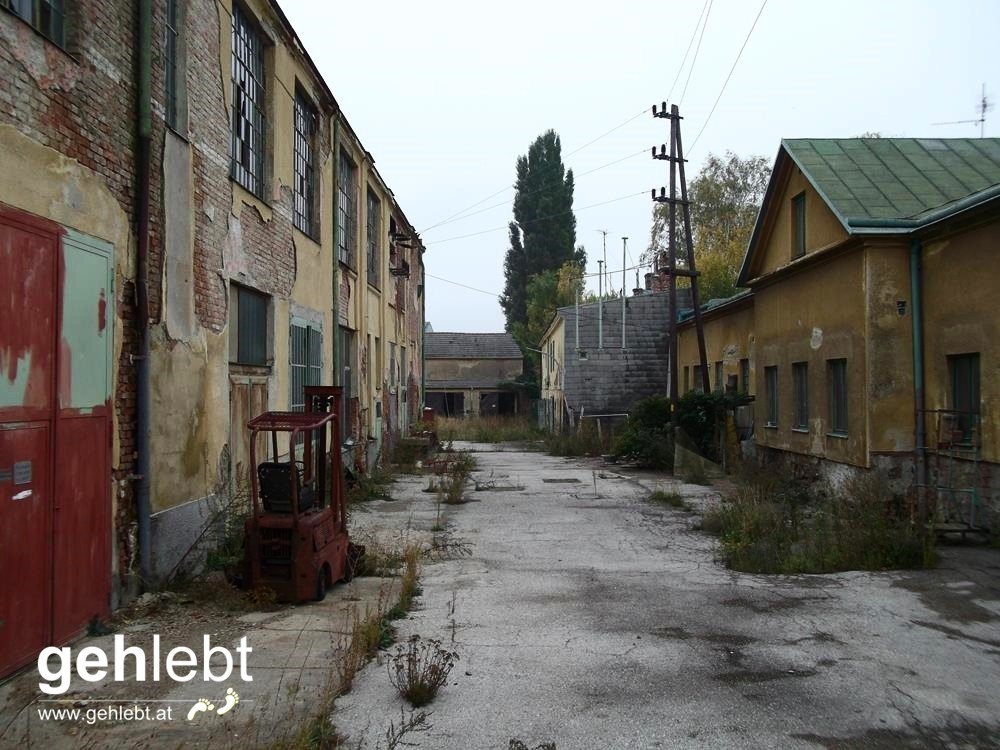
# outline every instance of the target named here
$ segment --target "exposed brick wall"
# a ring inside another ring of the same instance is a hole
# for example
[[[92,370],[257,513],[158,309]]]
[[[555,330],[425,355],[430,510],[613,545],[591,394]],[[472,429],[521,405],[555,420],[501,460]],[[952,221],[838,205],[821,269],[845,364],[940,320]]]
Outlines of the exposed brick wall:
[[[101,177],[128,217],[134,234],[136,194],[136,122],[135,39],[137,24],[137,4],[128,0],[80,0],[69,5],[69,32],[64,51],[10,13],[0,10],[0,123],[12,125],[25,135],[76,161]],[[119,455],[111,457],[116,468],[113,478],[118,481],[120,572],[124,578],[132,559],[129,527],[134,516],[132,484],[135,456],[135,377],[132,354],[137,353],[133,283],[117,277],[119,333],[123,343],[118,363],[118,386],[113,398],[119,429]],[[126,248],[116,248],[120,258]]]

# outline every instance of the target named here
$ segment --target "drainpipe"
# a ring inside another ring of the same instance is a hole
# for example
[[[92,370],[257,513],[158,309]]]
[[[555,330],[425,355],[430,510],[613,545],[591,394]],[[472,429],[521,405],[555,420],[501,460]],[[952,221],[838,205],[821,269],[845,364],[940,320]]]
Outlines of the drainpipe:
[[[343,386],[343,372],[341,345],[339,327],[339,299],[341,275],[339,261],[338,232],[338,212],[335,207],[333,214],[332,226],[333,234],[333,292],[332,296],[333,302],[333,384],[337,386]],[[333,118],[333,156],[332,180],[334,193],[336,195],[339,160],[339,118],[336,113]],[[349,413],[346,405],[343,414]],[[341,425],[341,436],[344,430]]]
[[[136,420],[137,465],[136,470],[136,501],[140,570],[143,585],[151,584],[153,572],[151,544],[150,461],[150,409],[151,405],[149,356],[148,261],[150,196],[151,93],[152,0],[139,0],[138,49],[138,173],[136,301],[136,325],[140,340],[137,369]]]
[[[927,485],[926,442],[924,364],[924,350],[922,310],[922,242],[915,237],[910,240],[910,260],[912,323],[915,438],[915,479],[917,484]],[[918,492],[918,508],[921,522],[925,522],[927,512],[925,492]]]

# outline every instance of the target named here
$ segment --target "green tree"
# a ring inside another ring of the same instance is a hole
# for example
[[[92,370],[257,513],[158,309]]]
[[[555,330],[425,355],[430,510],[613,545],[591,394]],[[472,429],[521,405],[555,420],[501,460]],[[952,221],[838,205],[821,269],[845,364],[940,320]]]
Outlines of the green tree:
[[[516,323],[511,331],[516,339],[526,351],[526,359],[532,372],[536,372],[539,355],[531,350],[537,348],[557,309],[574,304],[578,293],[582,293],[584,285],[583,276],[585,268],[576,260],[565,261],[558,269],[545,270],[530,277],[526,291],[526,316],[524,322]]]
[[[727,150],[724,158],[710,153],[701,171],[688,185],[694,250],[699,277],[699,293],[702,301],[731,296],[736,292],[736,282],[743,259],[771,173],[771,163],[763,156],[741,157]],[[644,258],[648,264],[657,253],[665,253],[668,245],[668,204],[654,205],[650,244]],[[682,216],[678,210],[678,247],[683,247]],[[679,263],[684,264],[683,257],[679,257]]]
[[[526,154],[519,157],[516,163],[515,197],[513,206],[514,220],[509,226],[510,243],[505,260],[505,287],[500,302],[505,314],[506,330],[512,332],[523,350],[537,346],[537,339],[530,339],[538,325],[529,323],[529,307],[540,308],[541,300],[531,301],[532,291],[537,296],[549,292],[552,278],[532,285],[532,278],[549,271],[557,271],[566,261],[586,261],[582,248],[575,250],[575,218],[572,212],[574,184],[572,170],[566,170],[561,159],[561,146],[559,136],[552,129],[537,137]]]

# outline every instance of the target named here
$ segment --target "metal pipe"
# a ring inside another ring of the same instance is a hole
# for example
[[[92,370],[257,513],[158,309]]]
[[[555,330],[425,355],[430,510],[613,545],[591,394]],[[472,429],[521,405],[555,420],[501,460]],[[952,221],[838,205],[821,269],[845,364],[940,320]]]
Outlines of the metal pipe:
[[[928,482],[926,458],[926,431],[925,414],[924,351],[922,309],[922,242],[917,238],[911,238],[910,245],[911,303],[914,397],[915,439],[915,484],[927,486]],[[926,491],[918,491],[918,511],[922,523],[926,521],[927,512],[926,501]]]
[[[152,583],[153,573],[151,534],[150,469],[150,421],[151,397],[149,360],[148,259],[150,202],[151,94],[152,0],[139,0],[138,41],[139,54],[137,118],[138,144],[138,169],[136,303],[136,326],[139,337],[136,406],[136,503],[140,572],[143,584],[147,586]]]
[[[626,349],[626,298],[625,294],[626,284],[626,263],[627,243],[628,237],[622,236],[623,244],[622,281],[622,326],[621,347],[622,351]]]
[[[575,316],[575,348],[578,354],[579,353],[580,347],[579,317],[580,293],[579,287],[576,291]]]
[[[333,365],[334,375],[332,383],[336,386],[343,386],[343,367],[339,324],[340,284],[341,277],[339,257],[338,234],[338,211],[334,209],[332,222],[333,240],[333,252],[332,256],[333,272],[333,292],[332,297],[333,303]],[[335,112],[332,124],[333,128],[332,139],[333,144],[332,167],[332,182],[334,194],[336,192],[339,164],[339,115]],[[342,428],[337,436],[337,443],[341,442],[343,434]]]
[[[602,285],[604,270],[602,261],[598,259],[599,271],[599,303],[598,314],[598,346],[599,350],[603,350],[603,285]]]

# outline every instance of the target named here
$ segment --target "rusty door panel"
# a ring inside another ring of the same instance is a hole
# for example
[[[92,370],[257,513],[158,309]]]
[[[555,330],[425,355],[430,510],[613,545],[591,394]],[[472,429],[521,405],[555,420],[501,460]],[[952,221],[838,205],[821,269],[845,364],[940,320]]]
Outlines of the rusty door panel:
[[[112,288],[112,245],[69,230],[62,242],[61,307],[58,360],[58,385],[59,407],[55,431],[54,553],[53,638],[57,644],[76,636],[94,616],[105,617],[109,613],[111,563],[110,540],[111,515],[110,502],[109,421],[110,417],[112,337],[111,320],[107,314]]]
[[[50,578],[50,526],[49,457],[50,427],[48,421],[0,425],[0,577],[0,677],[33,660],[39,650],[49,644],[51,633],[47,591]]]
[[[0,287],[0,422],[51,418],[52,383],[54,360],[53,339],[56,311],[55,299],[56,279],[55,270],[57,235],[44,229],[25,215],[0,207],[0,268],[3,272]]]
[[[268,410],[267,384],[266,377],[231,374],[230,379],[230,438],[232,462],[233,486],[237,489],[249,486],[250,457],[249,442],[249,433],[246,426],[249,420]],[[256,447],[257,456],[263,458],[266,447],[264,437],[260,434]]]
[[[111,579],[109,477],[107,470],[107,419],[102,416],[59,418],[57,423],[54,507],[54,554],[53,639],[55,643],[65,642],[80,633],[94,616],[105,618],[109,613]]]

